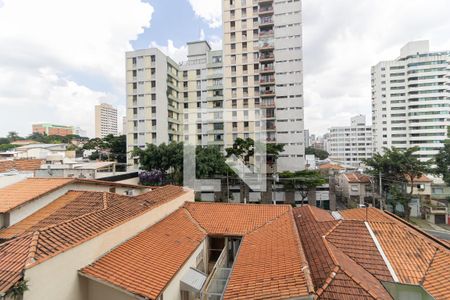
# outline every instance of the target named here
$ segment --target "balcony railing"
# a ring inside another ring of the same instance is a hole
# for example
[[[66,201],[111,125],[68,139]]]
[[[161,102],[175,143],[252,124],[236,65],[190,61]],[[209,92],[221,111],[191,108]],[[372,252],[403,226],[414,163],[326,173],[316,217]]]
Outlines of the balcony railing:
[[[269,14],[273,13],[273,8],[272,6],[268,6],[266,7],[262,7],[259,9],[259,13],[260,15],[265,14]]]

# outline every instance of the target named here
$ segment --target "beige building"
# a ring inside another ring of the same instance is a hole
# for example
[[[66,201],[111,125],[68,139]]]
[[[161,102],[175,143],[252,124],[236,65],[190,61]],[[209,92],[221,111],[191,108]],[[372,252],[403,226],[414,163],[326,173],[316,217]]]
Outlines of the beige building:
[[[352,207],[363,206],[369,197],[373,197],[372,188],[372,183],[369,176],[363,174],[357,173],[346,173],[338,175],[337,182],[336,192],[341,195],[346,202],[348,207]]]
[[[224,140],[223,99],[223,80],[222,51],[213,51],[210,46],[206,41],[188,42],[188,60],[181,64],[180,68],[183,74],[182,79],[183,84],[182,89],[184,116],[183,132],[185,141],[195,145],[216,145],[223,147]]]
[[[262,0],[223,0],[223,27],[224,35],[223,40],[224,62],[224,90],[225,108],[231,111],[233,121],[225,124],[225,145],[231,145],[237,137],[248,137],[271,143],[280,143],[285,144],[285,150],[277,161],[279,171],[289,170],[294,171],[304,169],[304,138],[302,68],[302,52],[301,1]]]
[[[112,105],[105,103],[95,106],[95,136],[98,138],[103,138],[106,136],[111,134],[115,136],[118,134],[118,122],[117,109]]]
[[[182,117],[180,99],[180,73],[178,64],[159,50],[155,48],[126,52],[126,79],[127,107],[126,117],[127,125],[124,130],[127,134],[127,148],[129,163],[137,164],[137,159],[131,158],[131,153],[135,147],[144,148],[147,143],[159,145],[159,144],[182,140]]]

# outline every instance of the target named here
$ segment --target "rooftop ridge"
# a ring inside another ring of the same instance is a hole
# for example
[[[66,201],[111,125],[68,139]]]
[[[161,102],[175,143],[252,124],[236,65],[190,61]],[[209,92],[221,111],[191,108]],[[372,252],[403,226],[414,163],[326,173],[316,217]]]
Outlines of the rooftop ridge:
[[[369,285],[368,287],[364,281],[363,280],[359,280],[355,278],[354,274],[350,272],[344,267],[342,265],[336,257],[334,253],[335,250],[331,249],[330,244],[332,245],[332,243],[328,242],[325,237],[323,237],[325,245],[336,266],[338,266],[340,270],[341,270],[363,289],[376,299],[380,299],[374,291],[373,292]],[[339,251],[341,255],[342,255],[363,269],[368,274],[373,277],[378,281],[376,278],[363,267],[351,258],[341,250],[334,246],[332,246],[336,248],[336,251]]]
[[[192,215],[188,209],[183,205],[180,209],[183,209],[187,214],[187,215],[196,226],[204,233],[208,235],[208,233],[206,229],[202,226],[201,225]]]
[[[279,219],[287,214],[291,211],[292,211],[292,207],[289,205],[285,205],[288,206],[288,210],[285,212],[279,215],[274,217],[274,218],[269,219],[264,223],[258,226],[255,226],[252,230],[248,230],[244,235],[250,234],[258,230],[275,221]],[[256,205],[258,205],[257,203]]]
[[[25,268],[28,267],[26,266],[35,262],[35,258],[36,254],[38,241],[39,239],[40,232],[39,230],[32,233],[32,237],[30,242],[29,251],[27,258],[25,262]]]
[[[323,283],[322,287],[318,288],[316,292],[318,298],[323,294],[328,286],[329,286],[336,276],[338,271],[340,270],[340,267],[336,265],[335,265],[333,269],[331,270],[330,275],[326,278],[324,284]]]
[[[427,269],[424,273],[423,277],[422,278],[419,282],[420,285],[423,286],[423,284],[425,281],[426,277],[429,272],[437,254],[439,250],[440,249],[435,249],[434,253],[430,261],[429,262]]]
[[[294,217],[294,213],[293,209],[289,209],[291,210],[288,212],[291,216],[291,222],[294,229],[294,235],[298,245],[300,249],[300,254],[302,265],[302,272],[304,273],[307,284],[308,291],[311,293],[314,293],[314,285],[312,281],[311,274],[308,262],[305,254],[304,251],[300,237],[299,231],[297,230],[297,226]]]

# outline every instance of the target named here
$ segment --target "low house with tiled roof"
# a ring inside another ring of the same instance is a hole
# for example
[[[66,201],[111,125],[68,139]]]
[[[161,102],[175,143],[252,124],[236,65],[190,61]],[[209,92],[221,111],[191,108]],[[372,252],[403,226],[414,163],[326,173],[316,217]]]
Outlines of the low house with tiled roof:
[[[348,173],[338,174],[337,179],[336,192],[349,207],[355,207],[359,205],[363,205],[368,199],[372,197],[372,183],[370,177],[364,174],[355,172],[353,173]]]
[[[30,289],[23,294],[23,299],[87,299],[88,291],[86,282],[76,272],[143,230],[157,223],[186,203],[193,200],[193,191],[173,186],[166,186],[135,196],[126,196],[113,193],[88,191],[82,192],[71,191],[14,226],[0,231],[3,238],[13,238],[0,245],[0,298],[12,299],[11,294],[25,285]],[[112,299],[105,296],[101,299]]]
[[[0,228],[4,227],[8,227],[15,224],[66,193],[71,190],[94,191],[108,191],[120,194],[134,195],[138,195],[149,190],[147,187],[127,184],[85,179],[59,178],[29,178],[0,189]]]
[[[4,173],[12,171],[34,171],[40,168],[44,161],[40,159],[16,159],[14,160],[0,160],[0,173]]]
[[[449,287],[450,277],[450,250],[449,245],[415,228],[393,215],[374,208],[360,208],[341,211],[330,214],[317,208],[308,206],[294,208],[294,215],[302,244],[308,262],[316,296],[321,299],[450,299],[450,291]]]
[[[21,299],[117,300],[148,299],[160,300],[231,299],[410,299],[449,299],[450,266],[450,250],[449,245],[413,227],[391,214],[372,208],[329,212],[309,205],[296,208],[286,205],[231,204],[194,202],[194,194],[192,190],[174,186],[165,186],[134,196],[121,195],[107,191],[70,190],[27,217],[8,228],[0,230],[0,271],[0,298],[11,300],[13,292],[21,293]]]
[[[312,283],[307,270],[307,264],[293,219],[292,208],[288,206],[205,203],[187,203],[164,220],[141,233],[81,270],[79,275],[88,279],[89,300],[105,299],[105,294],[111,299],[159,299],[264,299],[313,299]]]

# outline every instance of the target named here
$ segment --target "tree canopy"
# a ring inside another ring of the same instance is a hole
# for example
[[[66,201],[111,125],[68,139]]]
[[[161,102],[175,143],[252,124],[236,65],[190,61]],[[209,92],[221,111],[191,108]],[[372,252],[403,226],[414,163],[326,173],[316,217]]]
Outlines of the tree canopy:
[[[446,184],[450,186],[450,140],[447,140],[444,145],[444,146],[435,157],[436,169],[436,171],[438,174],[443,176],[443,180],[447,183]]]
[[[373,157],[364,161],[369,168],[369,172],[376,178],[381,174],[384,191],[390,191],[393,196],[393,201],[394,207],[398,202],[404,207],[406,219],[409,219],[410,209],[409,205],[408,205],[412,198],[414,190],[414,180],[417,178],[430,171],[430,163],[421,161],[413,154],[418,151],[419,147],[414,147],[404,150],[403,150],[394,147],[390,149],[385,147],[384,154],[377,153],[373,155]],[[393,193],[392,192],[392,188],[394,187],[400,191]],[[408,193],[406,186],[410,186],[410,190]],[[402,197],[398,196],[398,192],[402,192]]]
[[[315,155],[318,159],[323,160],[329,157],[329,153],[327,151],[311,147],[306,147],[305,150],[305,154],[308,155]]]
[[[285,189],[293,191],[299,191],[302,198],[302,202],[307,197],[310,190],[322,185],[326,183],[325,179],[319,172],[312,170],[303,170],[301,171],[292,172],[290,171],[286,171],[279,174],[280,182],[283,183]]]

